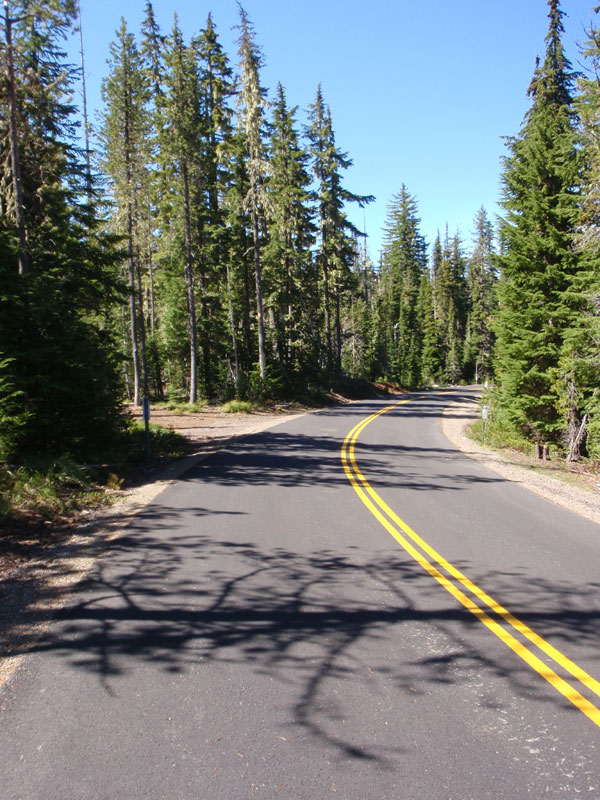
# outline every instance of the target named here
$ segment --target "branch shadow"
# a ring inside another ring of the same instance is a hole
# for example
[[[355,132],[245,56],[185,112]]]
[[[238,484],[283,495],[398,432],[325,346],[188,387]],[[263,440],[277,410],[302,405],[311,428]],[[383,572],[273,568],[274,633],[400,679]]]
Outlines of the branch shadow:
[[[485,669],[510,684],[515,695],[549,701],[572,710],[570,705],[550,689],[524,664],[513,658],[509,672],[486,649],[474,647],[470,631],[479,625],[475,617],[459,605],[416,564],[386,550],[376,554],[353,547],[342,554],[328,549],[303,554],[282,548],[263,549],[254,541],[215,540],[202,533],[202,515],[223,512],[206,509],[171,509],[154,506],[139,517],[134,528],[112,544],[110,553],[98,562],[87,578],[75,587],[68,605],[57,611],[34,609],[30,622],[37,628],[52,620],[42,637],[22,641],[20,651],[55,652],[73,668],[94,674],[111,694],[114,682],[146,663],[170,673],[184,673],[199,664],[237,664],[292,687],[291,719],[294,725],[341,757],[372,761],[382,768],[390,768],[401,749],[375,744],[358,731],[359,743],[338,731],[335,721],[344,716],[344,690],[333,703],[331,686],[356,687],[375,696],[391,683],[397,693],[426,693],[428,684],[458,685],[466,668]],[[505,593],[515,597],[515,586],[527,586],[510,610],[540,633],[571,643],[597,645],[600,611],[590,607],[589,598],[600,586],[551,585],[542,580],[524,581],[524,573],[490,573],[473,577],[481,586],[498,588],[501,602]],[[418,654],[410,647],[395,649],[393,663],[373,660],[368,655],[388,646],[394,631],[397,644],[415,628],[435,628],[448,644],[443,654]],[[198,531],[191,534],[183,518],[198,510]],[[468,572],[468,562],[455,565]]]

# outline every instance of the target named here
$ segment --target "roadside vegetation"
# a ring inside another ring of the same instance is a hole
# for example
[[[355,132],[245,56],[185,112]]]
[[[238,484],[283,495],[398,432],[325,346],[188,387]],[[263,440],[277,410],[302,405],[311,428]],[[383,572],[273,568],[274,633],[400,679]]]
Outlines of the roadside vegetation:
[[[42,525],[64,525],[77,518],[81,511],[110,503],[122,487],[135,480],[141,467],[145,466],[145,429],[143,423],[130,421],[123,430],[117,444],[113,449],[96,453],[96,458],[87,463],[80,463],[70,456],[62,456],[56,459],[48,458],[27,461],[19,465],[0,464],[0,532],[24,535]],[[152,458],[154,466],[184,456],[188,449],[187,439],[175,432],[151,425],[150,432]]]
[[[535,443],[524,436],[514,432],[501,416],[497,418],[492,416],[486,421],[485,428],[481,419],[476,420],[468,426],[465,433],[471,439],[483,447],[499,453],[507,460],[527,469],[561,481],[568,484],[587,491],[597,492],[600,478],[600,461],[597,457],[582,456],[576,461],[566,461],[567,450],[564,445],[550,445],[541,457]]]

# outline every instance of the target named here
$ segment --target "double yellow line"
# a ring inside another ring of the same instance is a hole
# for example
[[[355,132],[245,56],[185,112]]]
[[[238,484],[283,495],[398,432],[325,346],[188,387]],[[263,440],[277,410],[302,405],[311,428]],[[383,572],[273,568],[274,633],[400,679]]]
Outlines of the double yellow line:
[[[362,473],[356,461],[355,446],[360,433],[378,417],[404,404],[411,402],[411,398],[383,408],[360,422],[349,432],[342,447],[341,456],[345,474],[363,503],[380,523],[414,560],[506,645],[600,728],[600,708],[592,703],[578,690],[535,654],[531,645],[600,699],[600,683],[518,619],[470,580],[438,553],[396,514],[370,485]],[[527,644],[515,637],[514,631],[531,644]],[[489,616],[486,606],[496,617]]]

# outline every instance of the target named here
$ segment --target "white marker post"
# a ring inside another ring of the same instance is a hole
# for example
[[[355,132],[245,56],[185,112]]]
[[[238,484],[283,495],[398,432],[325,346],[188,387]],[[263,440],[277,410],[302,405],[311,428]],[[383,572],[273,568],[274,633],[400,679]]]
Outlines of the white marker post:
[[[483,404],[481,413],[483,424],[483,435],[485,438],[486,428],[486,424],[488,417],[489,410],[487,404]]]

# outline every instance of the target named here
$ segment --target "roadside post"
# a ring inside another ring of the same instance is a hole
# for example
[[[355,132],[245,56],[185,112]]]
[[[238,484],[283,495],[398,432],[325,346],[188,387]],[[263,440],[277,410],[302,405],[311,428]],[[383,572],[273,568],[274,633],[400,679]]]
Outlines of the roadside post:
[[[142,406],[143,416],[145,427],[145,438],[146,458],[146,462],[150,463],[151,459],[150,438],[149,422],[150,418],[150,402],[149,398],[145,397],[142,401]]]
[[[483,432],[483,436],[485,439],[486,429],[486,424],[488,417],[488,415],[489,411],[487,403],[482,406],[481,416],[482,416]]]

